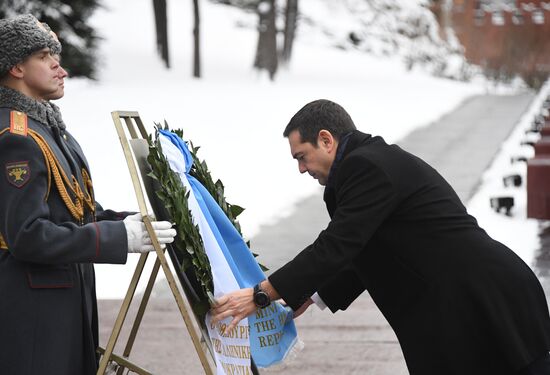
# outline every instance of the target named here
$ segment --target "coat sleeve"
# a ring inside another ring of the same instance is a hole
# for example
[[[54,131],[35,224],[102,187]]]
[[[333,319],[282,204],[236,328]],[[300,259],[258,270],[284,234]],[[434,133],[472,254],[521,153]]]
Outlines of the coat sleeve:
[[[134,214],[138,212],[124,211],[114,211],[110,209],[105,210],[98,201],[95,202],[96,208],[96,221],[119,221],[123,220],[128,216]]]
[[[51,200],[52,196],[48,197],[49,174],[42,151],[30,136],[22,136],[4,132],[0,137],[0,165],[5,175],[0,177],[0,233],[6,242],[8,250],[15,258],[22,261],[47,264],[88,263],[125,263],[127,256],[127,239],[124,223],[110,221],[94,222],[81,226],[69,221],[59,223],[51,221],[52,214],[47,199]],[[9,166],[18,163],[27,168],[23,183],[14,184],[8,172]],[[52,180],[50,195],[55,194],[55,186]],[[60,205],[58,209],[67,209]]]
[[[342,161],[336,183],[336,209],[327,228],[321,232],[315,242],[302,251],[291,261],[272,274],[269,279],[274,288],[289,305],[295,310],[301,306],[313,293],[321,288],[323,284],[335,276],[352,262],[362,251],[366,251],[366,245],[379,226],[392,212],[397,204],[397,194],[390,180],[383,170],[360,155],[351,155]],[[340,293],[350,293],[348,290]]]
[[[359,278],[355,270],[351,266],[347,266],[322,286],[318,292],[320,297],[326,305],[333,313],[339,310],[346,310],[356,298],[364,292],[365,288],[362,282]]]

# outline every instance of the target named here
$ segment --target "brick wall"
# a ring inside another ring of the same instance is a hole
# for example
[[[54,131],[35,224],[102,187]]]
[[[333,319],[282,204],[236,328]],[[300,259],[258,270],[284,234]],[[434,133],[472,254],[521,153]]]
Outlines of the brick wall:
[[[499,1],[483,0],[453,0],[449,15],[443,19],[440,2],[436,2],[434,6],[434,12],[440,21],[448,20],[460,42],[465,47],[465,55],[469,62],[482,66],[488,75],[496,77],[509,77],[518,72],[531,86],[539,86],[550,73],[550,1],[532,0],[503,0]]]

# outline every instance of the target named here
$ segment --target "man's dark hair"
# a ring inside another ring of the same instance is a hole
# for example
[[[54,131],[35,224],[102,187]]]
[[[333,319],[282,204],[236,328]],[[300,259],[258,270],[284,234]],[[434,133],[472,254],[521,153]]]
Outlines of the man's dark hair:
[[[326,130],[330,132],[336,140],[340,140],[341,136],[356,129],[355,125],[349,114],[345,110],[345,109],[336,103],[325,99],[320,99],[307,104],[294,115],[286,127],[283,133],[283,137],[288,137],[292,131],[298,130],[301,137],[301,142],[308,142],[317,147],[317,143],[318,135],[321,130]]]

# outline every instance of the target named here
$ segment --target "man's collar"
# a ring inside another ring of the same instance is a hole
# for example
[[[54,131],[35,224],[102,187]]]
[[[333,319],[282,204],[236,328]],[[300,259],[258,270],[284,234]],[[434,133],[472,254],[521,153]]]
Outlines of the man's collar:
[[[353,132],[350,132],[345,134],[340,138],[337,149],[336,154],[328,175],[326,187],[329,187],[333,185],[333,181],[335,178],[336,172],[338,168],[340,162],[344,155],[345,150],[349,140]]]
[[[46,101],[39,101],[29,97],[16,90],[4,86],[0,86],[0,107],[6,107],[26,114],[31,118],[45,125],[53,128],[56,127],[64,130],[65,126],[58,107],[53,103]]]

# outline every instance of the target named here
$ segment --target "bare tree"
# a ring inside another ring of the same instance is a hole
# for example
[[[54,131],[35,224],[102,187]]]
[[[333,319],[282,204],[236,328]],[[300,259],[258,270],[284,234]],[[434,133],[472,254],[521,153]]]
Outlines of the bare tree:
[[[167,68],[170,68],[169,53],[168,37],[167,24],[167,7],[166,0],[153,0],[153,5],[155,17],[156,32],[157,48],[159,53]]]
[[[298,0],[287,0],[286,8],[285,13],[285,19],[284,40],[283,49],[281,55],[283,63],[288,64],[291,58],[293,42],[294,42],[295,34],[297,26],[298,6]]]
[[[194,26],[193,30],[194,44],[194,51],[193,72],[193,76],[197,78],[201,78],[201,70],[200,47],[200,17],[199,4],[199,0],[193,0],[194,16]]]
[[[259,2],[257,9],[259,17],[259,36],[255,60],[254,67],[260,70],[267,70],[271,79],[273,80],[278,67],[277,46],[276,38],[275,11],[275,0],[263,0]]]

